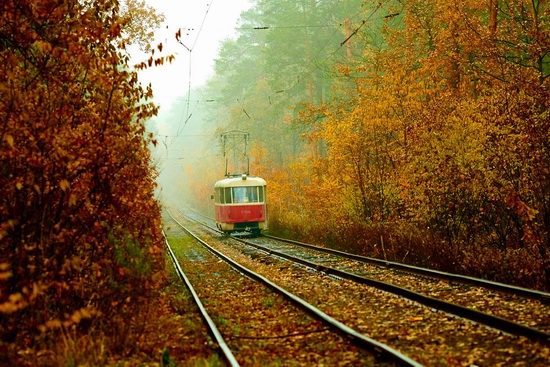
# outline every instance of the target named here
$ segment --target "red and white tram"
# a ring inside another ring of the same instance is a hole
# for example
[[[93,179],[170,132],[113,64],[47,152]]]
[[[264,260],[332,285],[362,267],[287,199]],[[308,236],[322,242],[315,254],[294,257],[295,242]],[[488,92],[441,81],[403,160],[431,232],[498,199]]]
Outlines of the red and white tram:
[[[216,224],[218,228],[226,233],[241,232],[248,232],[254,235],[260,235],[261,231],[267,229],[266,185],[266,180],[244,174],[240,176],[229,177],[215,183],[215,208]]]

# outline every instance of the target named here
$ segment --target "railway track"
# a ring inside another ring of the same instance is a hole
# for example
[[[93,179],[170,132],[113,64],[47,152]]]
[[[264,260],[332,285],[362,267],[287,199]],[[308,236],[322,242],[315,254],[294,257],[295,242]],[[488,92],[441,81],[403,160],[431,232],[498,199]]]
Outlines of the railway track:
[[[550,293],[543,292],[470,277],[366,257],[268,235],[258,239],[249,240],[237,239],[243,243],[316,269],[327,274],[331,274],[367,284],[402,296],[435,308],[455,314],[514,335],[522,336],[550,344]],[[442,304],[432,298],[443,300]]]
[[[475,347],[479,354],[492,355],[488,350],[492,348],[508,349],[510,354],[517,354],[517,357],[500,357],[505,359],[516,358],[520,361],[530,360],[530,365],[545,365],[548,357],[548,344],[547,321],[549,316],[547,300],[547,294],[520,289],[517,293],[515,287],[507,289],[505,285],[493,283],[485,287],[475,279],[469,283],[469,279],[461,279],[460,284],[455,280],[443,280],[445,273],[437,274],[437,279],[425,273],[419,275],[417,269],[412,273],[404,274],[402,269],[397,270],[372,264],[361,259],[344,259],[341,254],[327,254],[325,249],[304,248],[296,243],[282,244],[278,238],[276,243],[271,239],[260,238],[249,242],[247,246],[255,246],[260,252],[253,253],[249,250],[243,249],[249,256],[268,264],[273,263],[272,256],[298,262],[310,269],[314,269],[323,273],[381,289],[387,292],[394,292],[413,301],[424,303],[431,310],[442,310],[474,321],[478,324],[487,324],[491,327],[477,333],[482,336],[475,344],[487,344],[486,349]],[[412,324],[423,320],[423,316],[408,316]],[[409,289],[404,289],[388,283],[388,281],[402,285],[406,284]],[[490,345],[492,340],[499,340],[500,347]],[[371,279],[377,277],[386,281]],[[468,348],[462,348],[467,355]],[[434,335],[433,340],[441,339]],[[465,340],[472,339],[464,335]],[[442,297],[443,301],[433,296]]]
[[[197,307],[199,313],[207,328],[208,332],[219,347],[222,355],[229,366],[239,366],[239,365],[233,354],[218,329],[216,325],[206,310],[202,302],[181,266],[170,244],[166,235],[163,230],[165,242],[170,259],[171,259],[177,274],[185,284],[191,295]]]
[[[423,277],[395,272],[392,268],[381,268],[359,259],[351,262],[349,254],[339,253],[326,253],[324,249],[314,249],[309,246],[305,249],[300,245],[280,239],[266,243],[263,239],[255,240],[238,240],[256,248],[315,269],[326,274],[330,274],[387,291],[432,308],[447,312],[513,335],[519,336],[550,345],[550,306],[546,301],[546,293],[533,291],[529,298],[524,298],[525,290],[511,287],[503,294],[483,286],[484,281],[476,280],[471,283],[453,283],[448,281],[442,282],[439,277],[428,277],[429,272],[426,268]],[[540,297],[533,297],[536,293]],[[502,284],[500,288],[507,287]]]
[[[383,268],[394,271],[398,271],[447,281],[470,286],[478,286],[484,288],[521,297],[537,300],[546,303],[550,304],[550,293],[519,287],[472,277],[455,274],[399,263],[373,258],[352,254],[328,248],[308,244],[301,242],[268,235],[263,237],[275,240],[277,245],[281,243],[293,245],[336,256],[337,257],[356,261],[362,263],[374,265],[379,268]]]
[[[238,359],[244,364],[256,364],[264,358],[279,358],[280,364],[286,364],[284,358],[292,358],[290,364],[300,365],[303,358],[308,359],[301,364],[332,364],[336,360],[343,360],[349,363],[363,365],[390,365],[421,366],[417,362],[385,345],[363,335],[325,314],[315,307],[256,273],[239,264],[199,238],[174,218],[171,219],[201,246],[195,246],[177,256],[167,239],[166,245],[180,277],[185,281],[196,301],[212,337],[229,365],[234,366],[239,365]],[[262,324],[247,324],[245,315],[251,313],[246,310],[253,309],[252,318],[262,318]],[[281,335],[266,335],[273,327],[265,328],[265,324],[278,324],[275,328]],[[216,301],[212,295],[214,292],[223,294],[223,301]],[[185,265],[188,269],[184,272],[180,257],[186,257]],[[191,283],[200,283],[203,290],[196,290]],[[214,309],[216,316],[209,316],[206,308]],[[213,320],[224,320],[218,328]],[[297,337],[301,343],[293,343],[292,339]],[[276,292],[278,297],[275,301],[272,292]],[[226,303],[231,298],[231,307]],[[238,270],[232,272],[229,267]],[[297,313],[297,307],[303,311]],[[267,349],[268,356],[263,356]],[[266,295],[266,289],[271,290]],[[224,261],[223,266],[218,263]]]

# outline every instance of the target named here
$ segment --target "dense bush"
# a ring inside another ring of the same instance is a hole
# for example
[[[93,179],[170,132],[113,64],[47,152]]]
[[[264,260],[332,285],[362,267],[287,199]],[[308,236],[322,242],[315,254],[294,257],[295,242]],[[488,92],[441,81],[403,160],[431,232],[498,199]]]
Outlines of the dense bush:
[[[109,347],[118,348],[129,344],[131,319],[141,312],[150,288],[162,277],[163,263],[159,208],[153,197],[154,175],[145,138],[144,121],[156,112],[156,107],[146,101],[152,92],[139,86],[135,72],[129,71],[128,60],[123,48],[128,39],[128,23],[116,1],[5,0],[0,3],[0,343],[23,349],[30,347],[48,348],[56,337],[68,338],[74,333],[91,332],[109,339]]]
[[[221,96],[211,119],[221,129],[246,130],[257,145],[251,150],[253,173],[267,179],[271,229],[344,248],[355,249],[367,254],[502,280],[525,286],[547,289],[550,282],[550,38],[548,2],[507,0],[483,2],[466,0],[345,1],[330,0],[299,5],[287,1],[257,2],[243,17],[238,39],[225,42],[217,64],[217,74],[207,91]],[[256,24],[282,25],[288,19],[301,19],[299,36],[293,28],[271,26],[268,32],[257,32]]]
[[[504,0],[498,7],[488,7],[486,3],[434,1],[388,2],[386,12],[394,15],[370,25],[381,32],[377,46],[363,48],[358,66],[343,64],[337,69],[341,76],[355,81],[352,87],[347,83],[335,84],[336,94],[350,96],[302,109],[297,121],[311,129],[305,133],[312,149],[301,157],[300,176],[306,178],[289,190],[281,180],[285,175],[278,172],[265,178],[271,183],[271,204],[277,206],[277,227],[305,227],[304,236],[332,237],[339,246],[356,249],[365,254],[434,267],[547,290],[550,283],[550,121],[548,115],[550,96],[550,77],[548,5]]]

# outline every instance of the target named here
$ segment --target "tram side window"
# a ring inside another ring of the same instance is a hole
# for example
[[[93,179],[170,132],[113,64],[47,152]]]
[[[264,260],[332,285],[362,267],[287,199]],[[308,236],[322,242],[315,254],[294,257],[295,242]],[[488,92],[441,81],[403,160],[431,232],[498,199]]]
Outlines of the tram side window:
[[[224,192],[223,188],[217,188],[216,190],[217,196],[216,194],[217,203],[224,203]]]
[[[264,186],[260,186],[259,188],[258,186],[259,198],[259,202],[264,202],[265,198],[264,200],[265,194],[265,188]]]
[[[261,202],[260,198],[259,197],[259,191],[260,187],[254,187],[252,188],[253,190],[253,194],[252,194],[254,198],[254,202]]]
[[[227,204],[229,204],[233,202],[231,194],[231,188],[225,188],[225,201],[223,201]]]

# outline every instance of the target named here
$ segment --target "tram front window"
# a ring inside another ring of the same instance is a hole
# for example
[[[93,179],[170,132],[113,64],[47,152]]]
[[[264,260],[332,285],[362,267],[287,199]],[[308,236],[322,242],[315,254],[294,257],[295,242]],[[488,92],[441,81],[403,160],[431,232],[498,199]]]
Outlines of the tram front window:
[[[234,187],[233,190],[233,202],[236,203],[241,203],[258,202],[258,198],[257,187]]]

